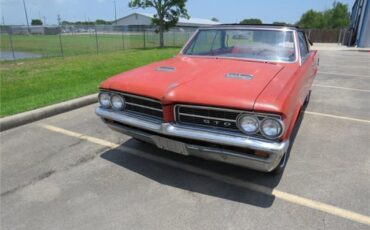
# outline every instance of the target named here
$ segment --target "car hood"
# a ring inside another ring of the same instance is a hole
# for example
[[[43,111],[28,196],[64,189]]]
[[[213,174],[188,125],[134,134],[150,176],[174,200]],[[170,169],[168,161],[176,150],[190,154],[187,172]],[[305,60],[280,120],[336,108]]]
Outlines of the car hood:
[[[155,98],[159,100],[164,104],[181,103],[233,108],[246,109],[253,109],[254,103],[258,96],[275,76],[285,67],[279,64],[247,61],[243,60],[214,58],[194,57],[177,56],[171,59],[155,63],[126,72],[113,77],[102,83],[101,88],[115,90]]]

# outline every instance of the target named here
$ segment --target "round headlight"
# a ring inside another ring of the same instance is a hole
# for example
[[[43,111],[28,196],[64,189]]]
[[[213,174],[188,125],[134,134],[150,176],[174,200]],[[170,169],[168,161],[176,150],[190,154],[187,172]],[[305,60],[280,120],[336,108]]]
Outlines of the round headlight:
[[[259,128],[259,121],[257,117],[248,115],[241,115],[238,119],[238,128],[243,132],[249,135],[257,133],[257,132]]]
[[[283,131],[283,123],[275,119],[270,118],[266,118],[262,121],[260,130],[263,136],[264,136],[267,138],[274,139],[280,137]]]
[[[105,92],[101,92],[103,93],[100,93],[98,99],[99,97],[99,102],[102,107],[106,108],[110,108],[111,104],[110,106],[110,94]]]
[[[113,109],[116,110],[123,110],[125,105],[125,101],[124,101],[123,97],[122,97],[118,95],[112,95],[111,98],[111,104]]]

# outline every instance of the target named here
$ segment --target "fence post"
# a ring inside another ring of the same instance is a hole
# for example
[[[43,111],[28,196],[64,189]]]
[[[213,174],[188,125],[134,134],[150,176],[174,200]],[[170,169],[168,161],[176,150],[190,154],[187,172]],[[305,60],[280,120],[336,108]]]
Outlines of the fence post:
[[[145,50],[146,48],[146,32],[144,27],[143,32],[143,44]]]
[[[61,54],[64,59],[64,52],[62,42],[62,35],[61,37],[62,32],[62,28],[60,27],[59,26],[60,31],[59,32],[59,41]]]
[[[344,45],[345,39],[347,34],[347,30],[346,29],[343,31],[342,42],[341,40],[341,45]]]
[[[16,61],[14,49],[13,45],[12,34],[11,30],[9,27],[10,30],[8,30],[9,40],[12,52],[13,60],[14,61]]]
[[[353,30],[351,30],[350,33],[349,40],[348,38],[347,46],[350,46],[351,44],[353,34]]]
[[[122,31],[122,37],[121,35],[122,39],[122,48],[124,51],[125,47],[125,43],[124,36],[124,31]]]
[[[339,32],[338,39],[337,43],[339,44],[341,39],[342,31],[342,29],[340,29]]]
[[[174,29],[173,32],[173,46],[176,46],[176,35]]]
[[[98,40],[97,31],[97,27],[95,24],[95,34],[96,44],[96,48],[97,56],[99,53],[99,47]]]

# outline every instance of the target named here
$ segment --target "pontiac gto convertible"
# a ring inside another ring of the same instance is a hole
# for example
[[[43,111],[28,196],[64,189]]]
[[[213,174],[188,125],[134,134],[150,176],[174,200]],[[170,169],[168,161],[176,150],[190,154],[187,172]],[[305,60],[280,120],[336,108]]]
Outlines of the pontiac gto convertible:
[[[113,76],[100,85],[99,104],[96,112],[110,128],[133,137],[138,140],[154,144],[159,148],[185,155],[190,155],[245,167],[259,171],[281,173],[286,163],[291,134],[301,110],[309,100],[311,86],[317,71],[318,61],[316,51],[310,51],[310,43],[303,32],[297,28],[267,25],[252,26],[240,25],[221,25],[213,27],[199,29],[190,39],[178,55],[170,59],[158,62]]]

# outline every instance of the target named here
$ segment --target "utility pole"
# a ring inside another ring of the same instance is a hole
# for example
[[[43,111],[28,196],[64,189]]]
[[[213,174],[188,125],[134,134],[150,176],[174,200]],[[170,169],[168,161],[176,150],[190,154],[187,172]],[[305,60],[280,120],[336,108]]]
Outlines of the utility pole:
[[[116,0],[114,0],[114,9],[115,21],[116,25],[117,23],[117,17],[116,4]]]
[[[61,23],[61,18],[59,14],[58,15],[57,20],[58,20],[58,24],[60,27]]]
[[[5,19],[3,15],[2,18],[2,24],[5,25]]]
[[[43,24],[46,25],[46,17],[44,15],[43,20]]]
[[[26,7],[25,0],[23,0],[23,4],[25,13],[26,21],[27,23],[28,33],[30,33],[30,25],[29,24],[27,11]]]

